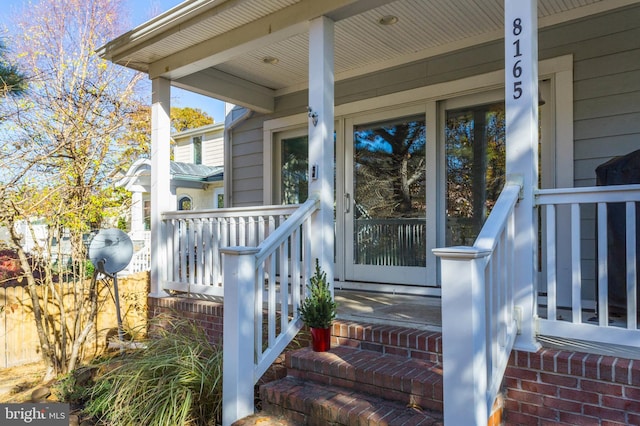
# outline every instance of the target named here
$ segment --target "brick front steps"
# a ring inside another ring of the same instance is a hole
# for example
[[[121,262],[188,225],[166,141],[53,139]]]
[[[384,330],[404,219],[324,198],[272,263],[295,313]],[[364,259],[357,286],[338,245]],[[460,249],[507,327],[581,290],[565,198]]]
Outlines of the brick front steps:
[[[611,426],[640,425],[640,359],[580,352],[576,350],[544,348],[535,353],[530,353],[514,350],[505,374],[502,397],[498,398],[493,417],[489,420],[488,425],[573,425],[577,424]],[[343,347],[374,352],[381,356],[391,355],[431,362],[442,366],[442,338],[440,333],[399,327],[340,321],[335,322],[332,332],[332,346],[336,349]],[[172,297],[158,299],[149,297],[149,314],[154,316],[164,312],[178,312],[183,316],[193,319],[205,329],[213,342],[220,342],[222,338],[222,305],[215,302]],[[278,416],[271,416],[263,411],[236,423],[243,426],[261,425],[290,426],[305,424]],[[285,360],[273,370],[269,380],[281,378],[287,375]],[[353,385],[352,389],[345,387],[342,392],[360,392],[360,385]]]
[[[442,425],[441,413],[434,413],[422,410],[417,407],[409,407],[400,403],[373,396],[369,394],[343,388],[299,379],[290,376],[263,386],[261,392],[264,410],[269,413],[281,415],[300,425],[320,426],[331,425],[387,425],[391,426],[428,425]]]
[[[288,376],[284,379],[264,385],[261,389],[263,408],[266,412],[282,415],[301,424],[314,425],[357,425],[361,424],[380,425],[441,425],[442,393],[441,370],[432,362],[347,347],[336,347],[329,352],[317,353],[307,348],[288,353],[286,360]]]
[[[286,363],[289,377],[366,393],[374,396],[396,401],[405,406],[418,407],[431,410],[442,411],[442,370],[432,362],[347,347],[337,347],[328,352],[314,352],[308,348],[288,353]]]
[[[442,371],[440,367],[440,333],[405,328],[337,321],[333,326],[332,348],[329,352],[319,353],[307,348],[287,353],[285,362],[287,371],[285,378],[262,385],[260,391],[263,411],[259,415],[263,420],[274,419],[284,419],[298,425],[442,425]],[[251,425],[246,418],[238,425]]]

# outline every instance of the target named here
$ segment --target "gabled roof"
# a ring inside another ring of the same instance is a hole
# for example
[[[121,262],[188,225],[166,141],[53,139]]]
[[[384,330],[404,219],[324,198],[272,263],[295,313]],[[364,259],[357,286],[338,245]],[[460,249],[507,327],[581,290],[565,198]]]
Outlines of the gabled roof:
[[[176,186],[180,186],[184,184],[190,186],[194,183],[204,183],[223,181],[223,166],[214,166],[200,165],[170,161],[170,172],[172,184]],[[124,177],[114,185],[118,187],[125,187],[128,191],[149,192],[151,171],[151,159],[144,158],[136,161],[129,169]]]
[[[308,85],[308,22],[323,15],[335,21],[335,82],[471,47],[503,38],[504,1],[498,0],[188,0],[99,48],[98,53],[106,59],[149,74],[150,78],[162,77],[171,80],[173,85],[262,112],[274,111],[276,96],[307,89]],[[636,3],[640,0],[538,0],[539,28],[549,26]],[[406,78],[438,80],[426,70]]]

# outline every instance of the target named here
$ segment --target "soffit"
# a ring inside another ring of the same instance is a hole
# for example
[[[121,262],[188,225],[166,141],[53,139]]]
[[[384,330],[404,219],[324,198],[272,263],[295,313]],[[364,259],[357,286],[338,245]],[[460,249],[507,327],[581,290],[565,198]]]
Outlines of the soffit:
[[[367,3],[360,2],[362,13],[338,17],[335,26],[335,73],[338,80],[497,39],[502,37],[504,0],[371,0]],[[188,19],[138,43],[136,47],[119,56],[103,55],[108,58],[135,69],[148,71],[150,64],[156,63],[201,43],[205,44],[232,31],[242,31],[249,24],[272,14],[279,13],[305,0],[244,0],[210,1],[200,0],[200,2],[219,6],[195,13]],[[253,50],[240,50],[237,55],[230,54],[210,68],[280,94],[306,88],[308,69],[308,35],[304,31],[266,45],[259,45]],[[633,3],[637,0],[538,0],[538,13],[540,26],[549,25]],[[379,19],[387,14],[399,17],[395,25],[384,26],[378,23]],[[274,65],[263,62],[264,57],[278,58],[278,63]],[[174,79],[169,71],[164,77]],[[370,4],[370,10],[361,4]]]

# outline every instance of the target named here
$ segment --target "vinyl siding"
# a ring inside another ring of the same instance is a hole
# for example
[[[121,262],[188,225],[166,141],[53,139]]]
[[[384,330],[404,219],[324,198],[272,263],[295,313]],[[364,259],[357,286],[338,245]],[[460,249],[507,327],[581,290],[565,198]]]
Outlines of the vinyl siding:
[[[224,149],[223,136],[212,137],[208,133],[205,137],[202,148],[203,152],[203,164],[211,166],[223,166],[224,162]]]
[[[632,6],[612,12],[545,29],[539,35],[539,56],[541,60],[572,54],[574,59],[574,186],[595,185],[595,167],[611,158],[640,148],[640,6]],[[337,105],[503,69],[503,42],[499,41],[469,48],[367,75],[338,82],[335,89]],[[304,112],[308,102],[306,91],[285,95],[275,100],[276,112],[269,115],[257,115],[234,130],[232,151],[233,161],[233,202],[235,206],[258,205],[262,203],[262,121]]]
[[[233,195],[231,202],[233,207],[252,206],[261,205],[263,202],[263,168],[262,117],[257,117],[248,119],[237,127],[233,133],[232,154],[232,158],[233,165],[232,169]]]
[[[193,163],[194,159],[192,140],[193,136],[202,136],[202,164],[212,166],[223,166],[224,162],[224,136],[223,131],[217,131],[215,132],[207,132],[204,134],[198,134],[180,137],[175,138],[176,144],[174,148],[174,161],[180,162]]]

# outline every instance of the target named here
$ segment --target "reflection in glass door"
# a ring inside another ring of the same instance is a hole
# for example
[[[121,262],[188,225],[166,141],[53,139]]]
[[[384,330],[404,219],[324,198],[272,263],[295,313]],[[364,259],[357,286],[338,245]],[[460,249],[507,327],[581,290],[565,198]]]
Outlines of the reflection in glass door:
[[[281,203],[286,205],[293,204],[302,204],[308,199],[308,137],[305,135],[300,136],[280,139],[280,164],[281,168],[280,187]]]
[[[505,113],[504,102],[447,111],[445,131],[446,185],[446,246],[472,245],[496,201],[504,185],[505,177]]]
[[[424,115],[352,126],[353,141],[351,194],[353,200],[347,203],[346,216],[351,243],[349,266],[352,277],[373,282],[390,282],[410,284],[424,284],[427,249],[426,244],[426,175],[425,171],[426,127]]]

